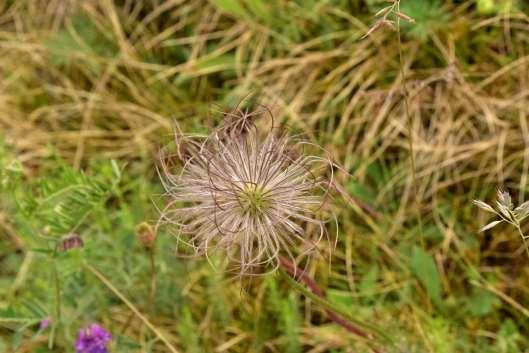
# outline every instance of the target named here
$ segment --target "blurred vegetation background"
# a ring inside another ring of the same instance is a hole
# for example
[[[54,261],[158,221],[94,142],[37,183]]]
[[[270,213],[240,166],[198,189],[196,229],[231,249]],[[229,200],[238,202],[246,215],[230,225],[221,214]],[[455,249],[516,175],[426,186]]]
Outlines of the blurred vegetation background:
[[[331,259],[315,260],[307,269],[335,305],[340,305],[358,319],[378,324],[395,342],[378,344],[386,352],[490,352],[513,353],[529,350],[529,269],[519,236],[511,228],[500,226],[481,234],[477,231],[490,217],[472,206],[471,199],[493,200],[496,186],[508,188],[517,202],[529,198],[529,5],[522,0],[401,0],[400,9],[416,23],[400,22],[400,34],[385,26],[364,37],[376,21],[375,14],[389,2],[382,0],[12,0],[2,0],[0,10],[0,352],[71,352],[79,328],[98,321],[114,334],[112,352],[169,352],[168,347],[131,309],[130,303],[150,320],[159,333],[181,352],[369,352],[367,344],[327,319],[321,307],[294,291],[281,277],[273,274],[241,284],[204,260],[177,259],[174,238],[160,231],[153,253],[139,244],[136,231],[142,222],[156,223],[162,190],[155,169],[158,148],[170,142],[174,125],[186,133],[206,132],[222,119],[218,111],[231,108],[250,93],[271,108],[277,121],[287,123],[324,147],[352,176],[338,180],[362,208],[337,200],[340,235]],[[58,253],[51,251],[50,243],[71,232],[82,236],[84,248]],[[53,327],[40,329],[40,321],[51,316]],[[108,283],[87,270],[86,263],[104,275]],[[152,295],[153,269],[157,287]],[[57,282],[61,301],[57,307]],[[322,242],[322,250],[334,244]]]

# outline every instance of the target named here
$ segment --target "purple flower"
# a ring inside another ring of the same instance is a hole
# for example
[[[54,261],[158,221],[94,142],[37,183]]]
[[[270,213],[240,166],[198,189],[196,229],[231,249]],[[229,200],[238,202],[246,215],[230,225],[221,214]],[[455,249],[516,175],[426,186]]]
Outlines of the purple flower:
[[[99,325],[97,324],[93,324],[86,328],[80,330],[78,339],[75,346],[77,353],[108,353],[107,346],[108,342],[110,342],[112,338],[111,334]]]
[[[51,321],[51,317],[45,317],[40,323],[40,330],[44,330],[48,328],[50,325]]]

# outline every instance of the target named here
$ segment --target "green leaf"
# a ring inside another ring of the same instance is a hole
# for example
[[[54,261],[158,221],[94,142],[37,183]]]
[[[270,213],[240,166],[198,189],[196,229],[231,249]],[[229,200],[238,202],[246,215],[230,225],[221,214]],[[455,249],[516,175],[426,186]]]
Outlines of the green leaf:
[[[488,14],[493,13],[495,9],[495,5],[494,0],[476,0],[478,12],[482,14]]]
[[[356,197],[365,202],[372,203],[377,195],[371,190],[360,183],[353,181],[351,181],[347,183],[347,189],[351,195],[352,195]]]
[[[117,45],[112,38],[107,37],[108,33],[103,33],[88,17],[82,16],[74,16],[71,22],[67,24],[65,28],[59,31],[50,38],[45,44],[50,54],[51,63],[57,65],[65,65],[74,63],[77,58],[81,55],[86,60],[89,67],[97,72],[102,68],[98,62],[90,59],[98,57],[112,58],[116,56],[119,50]]]
[[[272,23],[273,21],[273,17],[271,12],[266,5],[264,1],[260,0],[245,0],[245,3],[249,10],[252,14],[253,15],[263,20],[268,24]]]
[[[379,269],[376,264],[371,267],[367,273],[362,276],[359,286],[359,290],[362,295],[368,297],[372,296],[376,288],[376,286],[379,276]]]
[[[341,306],[344,308],[349,309],[354,305],[354,299],[348,291],[345,291],[333,289],[328,289],[326,292],[328,300],[331,302]]]
[[[236,17],[248,18],[249,17],[247,12],[245,9],[238,0],[209,0],[222,11],[228,14],[232,15]]]
[[[500,328],[498,332],[498,338],[496,342],[496,347],[498,352],[513,353],[517,352],[521,352],[518,342],[522,341],[522,336],[519,331],[517,326],[511,319],[507,319],[502,323]]]
[[[49,255],[47,254],[52,254],[53,252],[52,250],[44,248],[31,248],[29,250],[35,253],[39,253]]]
[[[476,289],[472,296],[468,300],[468,309],[471,314],[475,316],[484,316],[490,314],[496,305],[501,304],[500,300],[493,294],[487,291],[480,289]]]
[[[231,54],[220,55],[222,56],[213,57],[201,60],[196,64],[196,68],[202,75],[224,70],[233,69],[235,66],[235,57]]]
[[[182,307],[180,319],[178,323],[177,329],[183,346],[187,348],[186,352],[192,353],[196,353],[203,352],[200,341],[200,336],[198,328],[196,323],[193,318],[192,314],[188,306]]]
[[[415,20],[413,24],[406,21],[401,21],[400,25],[412,35],[424,41],[431,32],[443,29],[450,23],[450,13],[445,8],[439,0],[408,0],[401,3],[400,11]]]
[[[412,271],[426,289],[429,296],[436,305],[440,306],[441,302],[441,280],[436,265],[432,256],[420,248],[416,246],[412,250],[411,267]]]
[[[301,352],[301,347],[299,339],[299,329],[301,320],[299,316],[298,307],[298,300],[294,292],[290,292],[287,298],[282,299],[281,312],[281,316],[283,327],[282,331],[284,332],[286,340],[286,346],[285,353],[297,353]]]
[[[510,0],[476,0],[477,9],[480,14],[489,15],[501,13],[503,14],[507,13],[511,11],[516,11],[518,8],[516,1]]]

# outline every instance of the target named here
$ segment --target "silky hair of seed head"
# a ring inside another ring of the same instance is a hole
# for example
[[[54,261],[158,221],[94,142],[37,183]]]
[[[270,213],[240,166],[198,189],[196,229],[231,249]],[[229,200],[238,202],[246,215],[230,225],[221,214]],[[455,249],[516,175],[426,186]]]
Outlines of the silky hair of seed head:
[[[329,159],[305,154],[306,150],[315,146],[305,141],[291,137],[272,126],[263,132],[255,126],[253,119],[258,113],[238,110],[227,114],[224,124],[208,136],[196,137],[186,137],[176,134],[177,156],[182,166],[175,172],[170,164],[171,157],[166,154],[162,157],[159,172],[169,202],[161,211],[160,224],[168,225],[179,241],[192,248],[195,255],[208,255],[217,250],[221,250],[240,275],[253,275],[275,270],[278,266],[280,256],[302,258],[314,253],[320,240],[327,236],[323,211],[333,179],[332,164]]]

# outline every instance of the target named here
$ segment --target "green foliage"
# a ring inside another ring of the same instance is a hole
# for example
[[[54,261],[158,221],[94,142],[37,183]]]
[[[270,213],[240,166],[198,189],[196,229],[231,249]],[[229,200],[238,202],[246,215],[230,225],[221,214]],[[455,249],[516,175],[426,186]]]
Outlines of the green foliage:
[[[193,318],[189,307],[185,306],[182,309],[178,323],[178,330],[179,336],[182,342],[182,346],[185,347],[185,352],[190,353],[199,353],[203,352],[200,342],[200,335],[196,324]]]
[[[230,301],[226,293],[223,289],[223,277],[220,272],[216,272],[207,277],[209,297],[211,301],[213,308],[213,313],[214,317],[221,327],[224,327],[228,325],[232,322],[233,318]],[[215,261],[217,264],[221,261]]]
[[[112,352],[164,352],[168,350],[132,311],[84,267],[87,262],[99,270],[182,352],[214,352],[228,344],[226,351],[255,353],[321,351],[337,353],[369,351],[363,342],[328,319],[321,307],[295,292],[280,277],[271,275],[240,284],[203,260],[182,259],[174,255],[175,240],[161,226],[157,235],[154,266],[147,251],[138,245],[134,228],[142,222],[156,224],[162,191],[153,168],[157,148],[169,140],[172,119],[184,133],[207,133],[221,118],[210,111],[235,105],[248,93],[262,94],[277,114],[277,126],[293,126],[326,149],[352,176],[335,169],[337,179],[355,199],[376,211],[362,216],[346,203],[329,197],[329,204],[338,204],[338,242],[323,240],[322,254],[333,248],[330,261],[317,257],[307,268],[332,303],[362,320],[377,322],[397,342],[395,347],[380,343],[381,352],[511,353],[528,351],[526,316],[519,308],[528,308],[526,259],[515,255],[519,242],[502,228],[489,235],[476,233],[483,220],[469,204],[476,193],[482,198],[494,190],[496,179],[526,196],[523,126],[527,41],[524,13],[529,9],[526,1],[494,0],[454,1],[430,0],[400,0],[401,12],[413,18],[415,23],[400,20],[408,97],[399,78],[399,49],[395,31],[383,25],[369,38],[361,39],[376,19],[372,16],[389,2],[385,0],[205,0],[183,1],[123,1],[83,2],[70,7],[57,0],[42,8],[29,1],[6,1],[0,25],[3,72],[0,104],[2,133],[12,150],[0,143],[0,352],[70,352],[80,328],[97,321],[114,334]],[[412,114],[418,188],[411,187],[405,97]],[[56,316],[55,274],[59,279],[62,317],[53,328],[39,330],[41,319]],[[56,251],[61,238],[70,233],[80,234],[86,245],[81,250]],[[80,137],[85,145],[81,172],[69,164]],[[505,301],[497,293],[472,284],[485,282],[520,305]],[[100,156],[117,156],[127,169],[121,170]],[[412,205],[418,196],[423,222],[420,227]],[[151,304],[152,267],[156,273],[156,293]],[[65,159],[49,157],[50,144]],[[504,14],[513,13],[507,33]],[[218,257],[208,259],[219,268]]]
[[[515,353],[520,352],[520,348],[519,343],[522,338],[517,326],[511,319],[509,319],[502,323],[500,329],[498,333],[498,339],[496,345],[496,347],[500,353]]]
[[[121,172],[115,162],[100,165],[96,167],[96,176],[88,176],[84,173],[77,171],[58,161],[56,170],[38,180],[33,187],[33,192],[28,193],[16,188],[12,190],[13,199],[16,200],[17,212],[17,223],[20,228],[25,230],[24,234],[26,239],[31,240],[40,237],[41,239],[56,240],[69,233],[78,232],[80,227],[86,224],[87,217],[107,200],[115,189],[121,178]],[[20,184],[18,188],[25,188],[28,186]]]
[[[426,39],[429,34],[442,28],[447,26],[450,21],[449,14],[441,4],[440,0],[406,0],[401,2],[401,12],[414,19],[415,23],[411,24],[401,20],[401,25],[405,28],[410,35],[420,38],[422,40]]]
[[[412,251],[411,266],[412,271],[426,289],[430,298],[436,305],[441,306],[441,280],[433,257],[419,247],[415,246]]]
[[[455,351],[455,344],[451,331],[450,322],[442,318],[427,318],[427,326],[425,330],[431,345],[432,345],[434,351],[440,353],[451,353]]]
[[[285,338],[285,341],[283,351],[289,353],[296,353],[301,352],[301,347],[299,339],[299,330],[300,320],[298,308],[298,299],[296,293],[290,293],[285,296],[283,296],[272,276],[267,276],[266,280],[268,292],[268,298],[270,309],[278,315],[280,328]]]
[[[213,3],[221,10],[224,12],[237,17],[246,18],[248,17],[248,14],[243,6],[239,0],[209,0]]]
[[[483,317],[490,314],[495,308],[501,304],[500,300],[490,292],[483,290],[477,289],[468,299],[468,310],[472,316]]]
[[[368,298],[372,296],[376,288],[376,284],[378,280],[379,276],[379,268],[375,263],[362,277],[359,286],[359,290],[362,295]]]
[[[57,286],[63,285],[63,304],[70,301],[75,306],[75,297],[69,289],[75,291],[79,284],[78,274],[82,265],[82,254],[77,250],[62,252],[58,251],[61,240],[65,235],[83,232],[88,225],[89,218],[95,210],[102,207],[115,191],[121,179],[121,172],[115,162],[97,163],[93,166],[93,176],[74,169],[58,159],[54,163],[56,167],[39,178],[28,180],[25,176],[25,172],[18,161],[10,157],[5,148],[0,152],[2,196],[0,200],[4,208],[13,214],[10,223],[17,231],[16,235],[27,247],[27,253],[16,279],[3,293],[12,299],[11,306],[0,316],[9,319],[30,318],[21,320],[19,325],[13,328],[15,332],[11,345],[14,349],[19,345],[27,330],[44,318],[59,312],[61,304],[54,297]],[[34,294],[28,292],[22,296],[15,296],[16,290],[30,282],[38,292]],[[61,320],[56,316],[53,321],[53,333],[59,324],[68,323],[69,319]],[[28,278],[26,271],[30,268],[34,268],[33,277]],[[54,346],[56,336],[50,335],[50,346]],[[43,282],[38,276],[43,276]],[[48,286],[44,283],[50,281]]]
[[[50,53],[51,57],[51,62],[56,65],[71,65],[76,60],[86,60],[90,68],[98,72],[101,67],[97,61],[97,57],[104,57],[111,58],[116,56],[117,52],[117,47],[114,41],[110,38],[88,18],[83,16],[75,16],[71,24],[54,35],[47,41],[46,46]]]
[[[297,294],[293,292],[290,292],[285,300],[283,300],[281,307],[281,316],[283,321],[284,329],[284,333],[287,343],[285,353],[297,353],[301,352],[301,347],[299,337],[299,330],[301,322],[299,311],[298,307],[299,307],[298,301]]]
[[[275,18],[271,15],[270,6],[269,7],[270,2],[262,0],[245,0],[244,3],[248,9],[252,16],[255,16],[261,20],[266,24],[272,24]]]
[[[487,15],[494,14],[502,13],[506,13],[519,10],[519,5],[520,7],[519,1],[513,0],[476,0],[477,8],[479,13]]]

